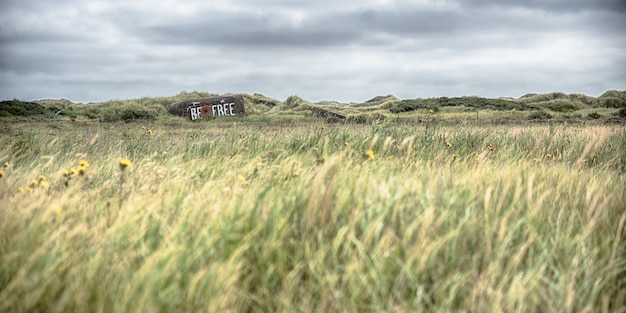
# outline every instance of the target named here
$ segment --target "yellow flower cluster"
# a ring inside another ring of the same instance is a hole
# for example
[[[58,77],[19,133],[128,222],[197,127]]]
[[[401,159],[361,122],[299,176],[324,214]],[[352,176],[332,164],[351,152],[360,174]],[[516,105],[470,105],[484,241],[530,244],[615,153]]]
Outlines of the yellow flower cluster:
[[[90,165],[88,161],[84,160],[80,160],[77,167],[73,167],[69,170],[65,168],[62,172],[63,177],[67,178],[68,180],[73,178],[77,176],[78,175],[85,175],[86,171],[86,170]]]
[[[79,175],[83,176],[87,173],[87,169],[90,165],[91,164],[87,161],[83,159],[82,159],[78,162],[78,166],[70,168],[69,170],[67,169],[63,169],[62,172],[62,176],[67,179],[66,180],[64,184],[67,186],[69,185],[69,181]]]
[[[373,151],[371,149],[366,151],[365,155],[369,160],[373,160],[375,159],[375,155]]]
[[[45,189],[49,189],[49,184],[47,181],[45,176],[41,175],[40,175],[39,179],[33,179],[28,186],[24,187],[19,187],[18,190],[21,193],[27,192],[30,193],[34,192],[34,190],[38,187]]]

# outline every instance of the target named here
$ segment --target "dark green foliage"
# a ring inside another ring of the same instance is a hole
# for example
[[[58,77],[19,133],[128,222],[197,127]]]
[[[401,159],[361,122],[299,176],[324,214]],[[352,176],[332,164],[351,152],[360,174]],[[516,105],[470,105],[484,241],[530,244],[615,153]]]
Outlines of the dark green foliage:
[[[558,99],[549,101],[538,103],[536,105],[543,108],[548,109],[555,112],[572,112],[588,108],[586,105],[581,102],[568,100],[564,99]]]
[[[148,108],[138,107],[126,107],[119,109],[108,109],[104,110],[101,114],[101,121],[106,122],[114,122],[123,121],[127,122],[145,120],[154,120],[158,117],[158,113]]]
[[[0,116],[23,116],[21,117],[30,116],[53,115],[57,112],[51,107],[46,107],[34,102],[29,102],[13,99],[15,100],[8,100],[0,102]]]
[[[359,124],[370,124],[374,122],[375,121],[381,120],[385,120],[386,116],[382,114],[378,113],[373,113],[375,114],[362,114],[350,116],[347,117],[346,122],[350,123]]]
[[[412,99],[408,100],[402,100],[397,103],[395,107],[391,108],[390,111],[392,113],[397,113],[413,111],[419,109],[428,107],[428,104],[426,100],[422,99]]]
[[[475,109],[486,110],[494,110],[498,111],[511,110],[527,111],[525,110],[536,110],[540,109],[536,106],[513,100],[486,98],[471,96],[465,96],[463,97],[454,97],[450,98],[446,97],[423,99],[400,100],[396,105],[397,106],[391,108],[389,112],[397,113],[413,111],[419,109],[433,109],[433,111],[440,107],[453,107],[462,106]]]
[[[602,116],[600,114],[596,112],[591,112],[593,113],[588,114],[588,117],[592,119],[598,119]]]
[[[442,97],[438,99],[439,105],[443,107],[448,106],[462,106],[479,109],[486,109],[502,111],[503,110],[511,110],[513,109],[522,111],[531,110],[537,110],[538,108],[532,105],[528,105],[515,101],[503,99],[497,99],[477,97],[472,96],[470,97],[466,96],[464,97],[454,97],[452,98]]]
[[[600,107],[611,108],[626,108],[626,99],[624,99],[616,97],[604,97],[599,99]]]
[[[536,111],[538,112],[534,112],[529,115],[529,119],[534,120],[538,120],[551,119],[552,117],[553,116],[544,111]]]
[[[622,108],[617,112],[617,114],[618,116],[624,118],[626,118],[626,107]]]

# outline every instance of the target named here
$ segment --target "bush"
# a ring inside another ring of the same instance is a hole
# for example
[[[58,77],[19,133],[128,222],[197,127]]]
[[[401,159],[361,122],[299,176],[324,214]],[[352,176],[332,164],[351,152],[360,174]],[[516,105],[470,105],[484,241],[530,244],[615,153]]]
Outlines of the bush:
[[[374,113],[372,114],[363,114],[355,115],[347,117],[346,121],[349,123],[362,124],[369,124],[374,122],[375,121],[381,121],[386,119],[387,118],[385,115],[378,113]]]
[[[619,117],[626,118],[626,106],[625,108],[622,108],[615,114],[618,115]]]
[[[0,116],[28,116],[39,115],[54,114],[54,110],[43,106],[37,103],[18,100],[7,100],[0,102]]]
[[[534,120],[539,120],[550,119],[554,117],[548,113],[544,111],[536,111],[538,112],[534,112],[529,115],[529,119]]]
[[[626,108],[626,100],[620,98],[614,97],[605,97],[599,99],[600,105],[600,107],[611,108]]]
[[[603,116],[601,115],[600,114],[596,112],[591,112],[593,113],[587,114],[588,118],[594,119],[598,119]]]
[[[143,109],[131,108],[133,109],[126,109],[122,112],[121,116],[124,121],[128,122],[136,120],[155,120],[157,115],[153,112]]]
[[[408,112],[423,108],[427,108],[428,104],[425,100],[421,99],[409,99],[407,100],[402,100],[396,103],[396,106],[389,109],[391,113],[395,113]]]
[[[558,99],[538,104],[537,105],[555,112],[571,112],[576,111],[587,108],[584,104],[580,102],[562,99]]]

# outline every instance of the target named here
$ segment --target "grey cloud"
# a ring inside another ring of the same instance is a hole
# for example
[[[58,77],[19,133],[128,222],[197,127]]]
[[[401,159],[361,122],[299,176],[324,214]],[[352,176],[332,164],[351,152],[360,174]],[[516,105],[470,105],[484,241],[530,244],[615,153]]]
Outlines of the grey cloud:
[[[481,11],[473,10],[434,10],[417,6],[410,7],[384,10],[360,9],[349,11],[327,12],[312,14],[296,25],[287,16],[275,13],[254,14],[250,12],[211,12],[201,13],[192,18],[167,20],[163,22],[126,23],[121,25],[125,31],[154,43],[163,44],[184,44],[202,46],[244,46],[275,49],[319,46],[374,45],[395,44],[396,38],[435,39],[442,37],[453,39],[477,35],[486,32],[499,32],[522,37],[530,33],[540,34],[549,31],[580,29],[587,32],[594,29],[600,32],[608,28],[612,30],[625,23],[616,15],[569,17],[548,16],[523,12],[510,12],[487,8]],[[612,22],[614,25],[602,26]]]
[[[592,1],[586,0],[516,0],[502,1],[480,0],[463,0],[457,2],[466,7],[473,7],[477,5],[484,6],[514,7],[541,10],[556,13],[578,12],[587,10],[596,11],[618,11],[622,13],[626,12],[626,3],[622,0],[596,0]]]
[[[0,4],[0,98],[63,97],[85,102],[127,97],[169,95],[185,90],[205,90],[213,92],[258,92],[283,99],[294,93],[313,101],[325,99],[348,101],[365,100],[375,95],[392,93],[404,98],[472,94],[484,96],[518,96],[525,93],[547,91],[582,92],[597,95],[607,89],[622,89],[626,83],[624,50],[626,46],[624,10],[618,1],[513,1],[499,2],[482,0],[446,1],[333,2],[277,0],[245,1],[203,2],[199,5],[183,3],[189,10],[171,12],[147,2],[108,1],[104,2],[64,1],[49,2],[26,0]]]

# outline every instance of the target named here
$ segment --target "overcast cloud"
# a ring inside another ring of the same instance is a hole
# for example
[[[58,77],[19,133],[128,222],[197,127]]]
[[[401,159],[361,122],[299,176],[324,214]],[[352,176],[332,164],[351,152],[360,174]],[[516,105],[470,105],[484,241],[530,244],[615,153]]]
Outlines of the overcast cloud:
[[[107,0],[97,1],[75,0],[42,1],[38,0],[4,0],[0,6],[0,99],[24,99],[65,98],[77,102],[96,102],[108,100],[175,95],[181,91],[205,91],[217,93],[260,93],[282,100],[294,94],[310,101],[331,100],[360,102],[378,95],[393,94],[401,98],[474,95],[487,97],[520,96],[526,93],[565,92],[597,96],[609,89],[626,90],[626,0],[516,0],[502,1],[480,0],[360,0],[356,1],[264,0],[203,1],[199,0]]]

